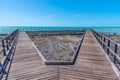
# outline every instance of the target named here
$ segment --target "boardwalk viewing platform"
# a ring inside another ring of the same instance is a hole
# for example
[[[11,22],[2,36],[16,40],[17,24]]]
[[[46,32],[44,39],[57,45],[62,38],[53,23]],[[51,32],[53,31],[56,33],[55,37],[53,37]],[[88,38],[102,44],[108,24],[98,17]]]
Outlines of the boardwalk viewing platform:
[[[118,73],[115,68],[112,64],[111,61],[102,47],[101,47],[96,38],[91,31],[86,31],[84,38],[79,51],[76,58],[75,63],[72,65],[46,65],[44,62],[43,58],[40,56],[41,54],[37,49],[33,43],[25,32],[20,32],[18,37],[18,41],[16,46],[16,50],[13,57],[11,64],[10,69],[7,74],[3,74],[3,79],[12,80],[119,80],[119,76]],[[8,76],[5,76],[6,75]]]

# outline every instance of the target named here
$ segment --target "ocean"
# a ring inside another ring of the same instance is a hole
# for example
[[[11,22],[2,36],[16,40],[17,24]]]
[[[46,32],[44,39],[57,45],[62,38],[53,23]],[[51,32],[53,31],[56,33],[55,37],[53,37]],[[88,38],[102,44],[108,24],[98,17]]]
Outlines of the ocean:
[[[5,27],[7,26],[1,26],[0,29],[0,34],[8,34],[17,29],[19,29],[21,31],[49,31],[62,30],[81,30],[86,29],[87,30],[92,29],[99,32],[104,32],[115,33],[119,35],[120,35],[120,27],[79,27],[77,26],[78,27],[74,26],[70,27],[66,26],[63,27],[62,25],[62,27],[58,26],[53,26],[55,27],[49,26],[51,27],[47,26],[36,26],[38,27],[32,26],[21,26],[23,27],[19,26],[11,26]]]

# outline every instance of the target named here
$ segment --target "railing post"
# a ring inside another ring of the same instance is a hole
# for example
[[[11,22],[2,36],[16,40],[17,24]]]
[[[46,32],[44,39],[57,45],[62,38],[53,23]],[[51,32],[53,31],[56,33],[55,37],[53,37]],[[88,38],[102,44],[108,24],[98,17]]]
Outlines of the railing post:
[[[105,47],[105,43],[104,45],[105,41],[105,36],[103,39],[104,44],[103,42],[103,50]]]
[[[9,47],[11,45],[10,38],[9,36],[8,40],[9,40],[8,44],[9,42]]]
[[[118,46],[119,45],[115,44],[115,48],[114,52],[117,54],[117,50]]]
[[[11,45],[12,41],[11,43],[12,40],[10,35],[9,38],[9,43],[11,47]]]
[[[118,46],[119,45],[115,44],[115,48],[114,53],[117,54],[117,50]],[[114,63],[116,63],[116,56],[114,54]]]
[[[5,51],[5,47],[4,38],[2,41],[3,52],[3,56],[7,55],[6,54]]]
[[[101,42],[100,40],[101,43],[100,44],[102,45],[102,39],[103,37],[101,35]]]
[[[8,36],[6,39],[6,45],[8,51],[9,47]]]
[[[109,50],[110,44],[110,40],[108,40],[108,44],[107,53],[109,56]]]

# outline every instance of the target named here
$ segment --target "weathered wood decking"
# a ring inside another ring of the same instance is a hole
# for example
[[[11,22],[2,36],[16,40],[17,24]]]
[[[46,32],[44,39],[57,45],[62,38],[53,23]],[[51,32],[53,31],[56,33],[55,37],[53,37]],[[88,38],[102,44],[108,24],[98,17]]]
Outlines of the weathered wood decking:
[[[60,75],[61,79],[76,80],[116,80],[118,79],[116,75],[108,61],[104,54],[104,53],[95,39],[90,31],[88,33],[87,31],[82,45],[76,61],[75,65],[71,66],[64,66],[60,67],[60,73],[61,73]]]
[[[87,31],[83,43],[80,50],[76,61],[74,65],[59,65],[61,66],[53,65],[45,65],[42,60],[39,56],[37,51],[34,47],[31,41],[27,35],[23,32],[20,33],[18,42],[16,51],[12,64],[8,78],[8,80],[118,80],[118,78],[108,61],[103,51],[100,47],[98,43],[90,31]]]
[[[23,33],[20,33],[18,42],[15,55],[13,60],[9,75],[8,80],[27,80],[31,79],[32,80],[41,79],[45,80],[49,79],[53,80],[57,80],[58,76],[58,72],[57,74],[58,70],[56,69],[59,69],[55,66],[47,66],[43,64],[43,62],[39,56],[37,50],[36,50],[31,42],[30,38],[28,37],[26,33],[22,32]]]

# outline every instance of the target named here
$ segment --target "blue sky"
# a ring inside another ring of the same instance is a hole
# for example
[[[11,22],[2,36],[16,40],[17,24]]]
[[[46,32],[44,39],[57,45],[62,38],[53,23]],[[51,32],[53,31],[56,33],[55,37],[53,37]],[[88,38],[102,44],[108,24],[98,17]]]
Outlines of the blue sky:
[[[0,26],[120,26],[120,0],[0,0]]]

